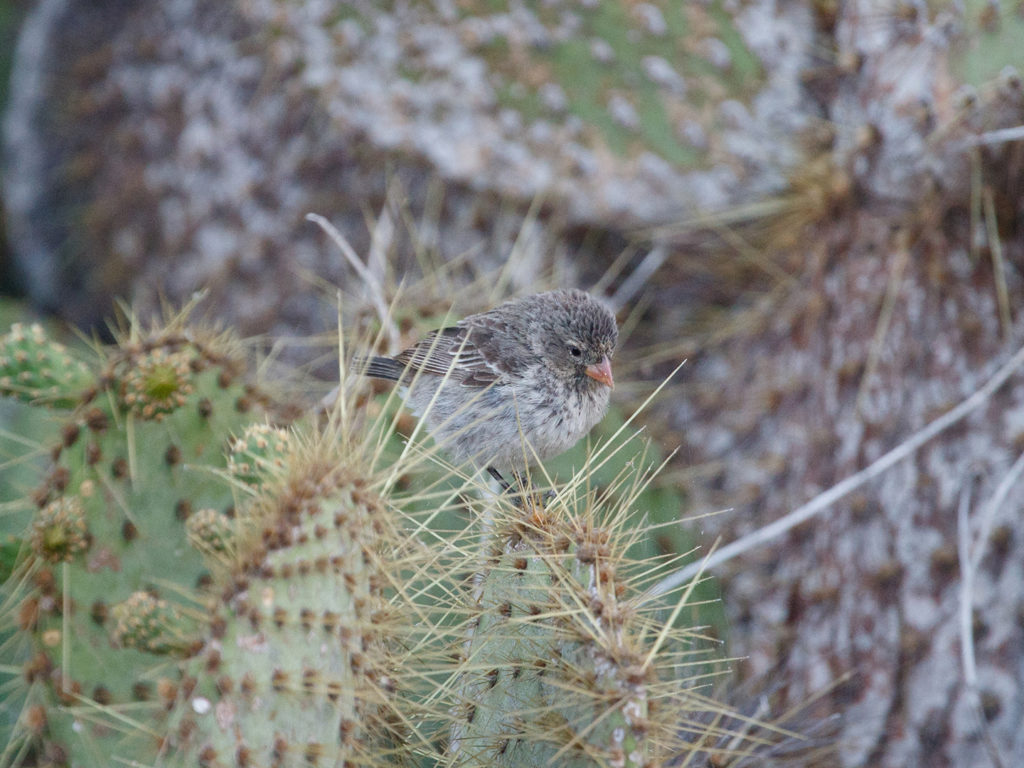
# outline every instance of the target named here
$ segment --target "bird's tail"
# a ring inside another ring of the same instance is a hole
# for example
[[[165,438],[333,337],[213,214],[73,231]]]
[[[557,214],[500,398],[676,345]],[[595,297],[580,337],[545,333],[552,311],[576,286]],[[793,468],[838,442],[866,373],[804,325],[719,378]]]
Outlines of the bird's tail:
[[[400,381],[406,369],[404,365],[395,360],[385,357],[373,356],[375,357],[356,357],[353,361],[353,370],[362,375],[393,381]]]

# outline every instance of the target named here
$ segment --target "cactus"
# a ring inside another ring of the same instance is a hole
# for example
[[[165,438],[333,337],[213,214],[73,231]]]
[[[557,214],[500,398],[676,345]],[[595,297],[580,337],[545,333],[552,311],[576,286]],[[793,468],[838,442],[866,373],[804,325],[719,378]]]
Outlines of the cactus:
[[[952,52],[951,69],[958,80],[976,88],[988,85],[997,78],[1014,77],[1019,81],[1019,75],[1016,71],[1020,66],[1018,43],[1024,30],[1024,21],[1021,17],[1019,5],[993,3],[986,0],[969,0],[964,4],[962,22],[964,33]]]
[[[68,407],[74,403],[74,398],[91,383],[91,375],[86,365],[71,355],[63,344],[50,340],[40,324],[33,324],[26,328],[22,323],[15,323],[0,340],[0,394],[14,396],[26,402],[48,403],[56,407]]]
[[[33,496],[33,520],[22,533],[26,552],[6,587],[5,611],[18,617],[13,643],[24,662],[21,678],[30,684],[16,735],[0,762],[15,765],[31,750],[37,762],[98,766],[116,764],[203,766],[409,765],[460,768],[482,765],[646,766],[712,757],[721,765],[774,740],[761,731],[757,745],[740,735],[751,723],[699,693],[708,672],[698,633],[674,627],[692,589],[673,605],[644,595],[658,563],[631,555],[643,533],[633,511],[649,479],[641,461],[613,482],[621,493],[595,497],[590,461],[548,501],[495,499],[468,480],[397,494],[396,479],[425,462],[422,451],[389,452],[388,409],[367,421],[364,398],[352,397],[324,425],[307,419],[281,430],[268,397],[241,382],[241,357],[224,337],[205,336],[174,323],[159,331],[132,334],[101,353],[84,387],[56,394],[45,380],[50,403],[70,401],[49,473]],[[471,519],[465,520],[465,499],[476,497]],[[463,511],[456,531],[451,528],[455,506]],[[713,724],[731,714],[733,729]]]
[[[290,435],[287,430],[267,424],[257,423],[247,427],[241,436],[231,442],[228,457],[228,469],[230,473],[243,482],[253,486],[259,485],[266,476],[283,468],[285,456],[289,447]]]
[[[204,535],[187,522],[194,510],[211,509],[231,513],[241,484],[226,471],[225,445],[251,422],[267,420],[271,399],[241,381],[245,363],[240,346],[225,336],[186,330],[181,317],[147,333],[136,327],[116,345],[100,350],[91,366],[74,358],[37,328],[15,328],[4,338],[6,372],[13,384],[4,389],[25,402],[47,407],[60,423],[60,442],[51,450],[52,466],[30,500],[37,507],[26,538],[27,552],[8,584],[8,605],[15,605],[19,629],[31,639],[24,678],[33,684],[27,700],[45,708],[45,728],[38,728],[41,754],[73,756],[85,764],[106,765],[112,753],[143,760],[156,754],[159,739],[141,738],[135,714],[153,695],[154,673],[172,657],[187,655],[196,643],[197,611],[186,596],[203,593],[210,567],[189,540]]]
[[[398,540],[388,519],[391,511],[366,488],[365,473],[353,471],[352,463],[334,449],[337,441],[320,440],[305,446],[291,446],[281,481],[265,480],[267,488],[243,513],[233,556],[216,574],[208,630],[202,650],[184,665],[181,692],[172,720],[170,750],[183,765],[345,765],[394,764],[399,760],[392,747],[401,718],[395,710],[397,678],[391,640],[401,628],[401,612],[392,611],[388,603],[391,581],[399,576],[392,555]]]
[[[672,619],[645,602],[636,572],[643,563],[626,559],[629,536],[622,516],[603,524],[591,498],[581,505],[567,502],[563,493],[545,508],[517,509],[504,506],[493,524],[485,566],[477,575],[468,636],[450,747],[450,765],[463,767],[488,765],[639,766],[658,765],[703,745],[687,731],[686,711],[709,706],[695,693],[696,683],[680,670],[701,660],[697,633],[672,628]]]

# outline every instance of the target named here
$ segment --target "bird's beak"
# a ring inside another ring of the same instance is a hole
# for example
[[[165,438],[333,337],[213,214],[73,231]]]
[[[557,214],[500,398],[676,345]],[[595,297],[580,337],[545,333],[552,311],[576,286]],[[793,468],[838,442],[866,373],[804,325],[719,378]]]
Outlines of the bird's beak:
[[[590,377],[614,389],[614,383],[610,361],[606,355],[600,363],[590,365],[585,368],[585,374]]]

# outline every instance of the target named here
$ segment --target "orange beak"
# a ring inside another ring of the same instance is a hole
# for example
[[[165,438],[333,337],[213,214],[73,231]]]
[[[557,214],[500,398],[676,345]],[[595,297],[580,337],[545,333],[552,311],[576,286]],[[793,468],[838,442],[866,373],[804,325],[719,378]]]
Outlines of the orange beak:
[[[606,355],[600,363],[590,365],[585,368],[585,374],[590,377],[614,389],[614,383],[610,361]]]

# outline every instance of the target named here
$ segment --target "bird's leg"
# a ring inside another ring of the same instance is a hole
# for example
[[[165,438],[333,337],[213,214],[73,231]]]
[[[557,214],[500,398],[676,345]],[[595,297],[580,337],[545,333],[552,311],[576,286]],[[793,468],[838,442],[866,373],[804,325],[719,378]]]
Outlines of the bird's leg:
[[[511,491],[511,486],[503,477],[498,470],[491,466],[487,466],[487,471],[499,485],[504,493],[507,493]]]
[[[503,493],[513,495],[513,502],[522,509],[526,509],[528,499],[532,507],[537,502],[531,490],[531,486],[527,478],[513,468],[512,473],[515,485],[509,483],[494,467],[488,466],[487,471],[494,478],[501,488]],[[554,492],[549,490],[540,497],[539,508],[543,509],[554,496]]]
[[[515,483],[520,492],[518,504],[521,507],[525,507],[525,503],[529,496],[529,485],[526,479],[515,469],[511,469]]]
[[[502,489],[502,493],[511,496],[514,504],[519,507],[525,509],[525,502],[527,498],[527,485],[523,477],[516,470],[512,470],[514,485],[505,480],[499,471],[492,466],[488,466],[487,471]]]
[[[513,470],[514,479],[521,490],[519,506],[524,509],[530,508],[543,510],[554,494],[550,491],[544,494],[535,491],[534,487],[527,477],[515,470]]]
[[[529,481],[528,477],[513,469],[513,475],[517,484],[524,494],[529,493],[532,489],[532,485]]]

